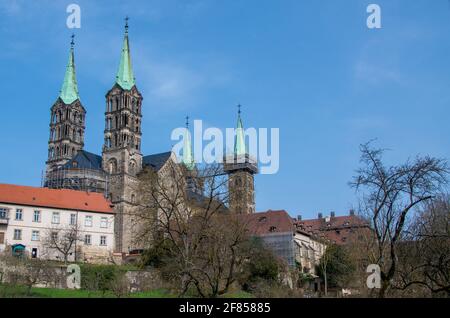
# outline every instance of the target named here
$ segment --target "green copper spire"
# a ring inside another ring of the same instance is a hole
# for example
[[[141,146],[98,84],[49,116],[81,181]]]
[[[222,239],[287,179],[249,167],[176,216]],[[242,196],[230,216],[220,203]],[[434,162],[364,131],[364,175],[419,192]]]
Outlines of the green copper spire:
[[[118,72],[116,78],[116,83],[126,90],[130,90],[135,84],[135,80],[133,71],[132,67],[130,51],[129,47],[128,30],[128,22],[129,18],[126,17],[125,33],[120,63]]]
[[[78,89],[77,85],[75,69],[74,54],[74,35],[72,35],[72,39],[68,63],[66,70],[63,84],[60,93],[59,97],[62,99],[65,104],[72,104],[75,100],[79,99]]]
[[[246,154],[245,135],[241,117],[241,105],[238,105],[238,117],[237,124],[235,141],[234,150],[234,155],[237,156],[241,156]]]
[[[195,167],[195,163],[193,158],[191,140],[191,135],[189,131],[189,117],[186,117],[186,128],[184,137],[183,156],[183,160],[182,160],[187,169],[191,170]]]

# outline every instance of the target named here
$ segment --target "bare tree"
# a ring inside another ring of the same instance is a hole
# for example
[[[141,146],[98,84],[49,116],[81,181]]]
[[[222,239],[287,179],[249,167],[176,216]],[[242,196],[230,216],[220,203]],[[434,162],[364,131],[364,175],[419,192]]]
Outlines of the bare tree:
[[[398,264],[398,247],[405,235],[404,231],[411,211],[435,197],[447,180],[448,170],[447,161],[430,157],[418,157],[413,160],[409,160],[404,164],[397,166],[386,167],[382,161],[383,150],[370,148],[370,142],[361,146],[361,168],[357,170],[357,174],[350,184],[362,193],[361,208],[361,213],[369,219],[374,229],[373,257],[371,261],[376,264],[380,265],[382,286],[379,292],[379,297],[384,297],[391,286]]]
[[[227,179],[224,175],[220,166],[216,165],[208,167],[201,171],[189,170],[175,163],[169,163],[164,170],[157,173],[148,170],[141,174],[141,179],[139,199],[140,207],[135,215],[136,227],[139,227],[137,240],[147,243],[147,248],[154,246],[161,242],[168,247],[167,253],[171,260],[166,263],[166,269],[170,269],[172,276],[177,282],[180,295],[184,295],[192,288],[202,297],[214,297],[227,292],[232,284],[236,281],[243,259],[240,250],[247,238],[245,227],[237,216],[227,210],[226,205],[228,198]]]
[[[70,255],[74,254],[74,259],[76,262],[77,256],[76,257],[77,250],[76,243],[82,241],[79,228],[77,225],[70,225],[68,226],[55,226],[51,228],[47,231],[43,240],[43,245],[46,249],[48,254],[56,251],[61,257],[65,264],[67,263]]]
[[[427,203],[417,214],[414,220],[407,230],[407,240],[400,249],[398,276],[395,282],[395,288],[408,292],[408,294],[430,295],[434,296],[443,295],[450,296],[450,199],[448,195],[438,197],[432,201]]]

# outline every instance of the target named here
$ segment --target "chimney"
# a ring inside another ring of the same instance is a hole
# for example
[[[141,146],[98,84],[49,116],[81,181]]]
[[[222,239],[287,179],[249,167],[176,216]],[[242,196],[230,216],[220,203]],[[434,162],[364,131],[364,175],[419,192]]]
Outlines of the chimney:
[[[318,218],[321,219],[323,218],[323,214],[322,213],[318,213]]]
[[[300,215],[298,215],[297,218],[298,221],[301,221],[302,220],[302,216]]]
[[[330,215],[332,218],[335,217],[335,211],[331,211]]]
[[[355,214],[355,213],[354,209],[350,209],[349,214],[350,216],[354,216]]]

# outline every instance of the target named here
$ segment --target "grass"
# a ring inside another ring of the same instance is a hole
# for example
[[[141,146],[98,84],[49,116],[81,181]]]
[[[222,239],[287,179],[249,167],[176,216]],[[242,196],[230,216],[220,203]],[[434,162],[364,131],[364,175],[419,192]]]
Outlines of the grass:
[[[239,292],[228,293],[223,295],[222,294],[220,298],[253,298],[255,297],[251,294],[247,292],[243,291],[237,291]]]
[[[0,285],[0,298],[25,298],[23,297],[32,298],[117,298],[112,292],[91,291],[80,289],[81,290],[46,288],[41,288],[33,287],[31,290],[31,294],[28,294],[28,289],[26,286],[6,285]],[[130,298],[172,298],[176,296],[171,294],[167,290],[161,289],[157,289],[149,291],[133,293],[128,296]]]
[[[25,286],[0,284],[0,298],[118,298],[110,291],[103,292],[101,291],[92,291],[80,289],[79,290],[67,289],[44,288],[32,287],[30,295],[28,292],[28,288]],[[128,298],[175,298],[177,295],[172,294],[167,290],[163,289],[157,289],[149,291],[132,293],[126,297]],[[237,291],[239,292],[228,293],[221,296],[220,298],[251,298],[254,296],[249,293],[242,291]]]

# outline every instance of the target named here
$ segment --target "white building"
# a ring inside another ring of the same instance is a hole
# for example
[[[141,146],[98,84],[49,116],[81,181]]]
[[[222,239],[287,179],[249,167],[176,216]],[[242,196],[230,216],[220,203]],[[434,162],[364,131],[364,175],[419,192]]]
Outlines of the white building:
[[[309,273],[316,277],[316,268],[319,264],[322,257],[325,252],[326,248],[325,240],[297,228],[294,234],[295,252],[295,257],[297,262],[301,265],[303,273]]]
[[[102,194],[62,189],[58,190],[45,188],[0,184],[0,251],[12,252],[23,251],[32,258],[40,258],[62,260],[66,258],[70,261],[99,262],[105,262],[112,254],[114,250],[114,214],[112,205]]]

